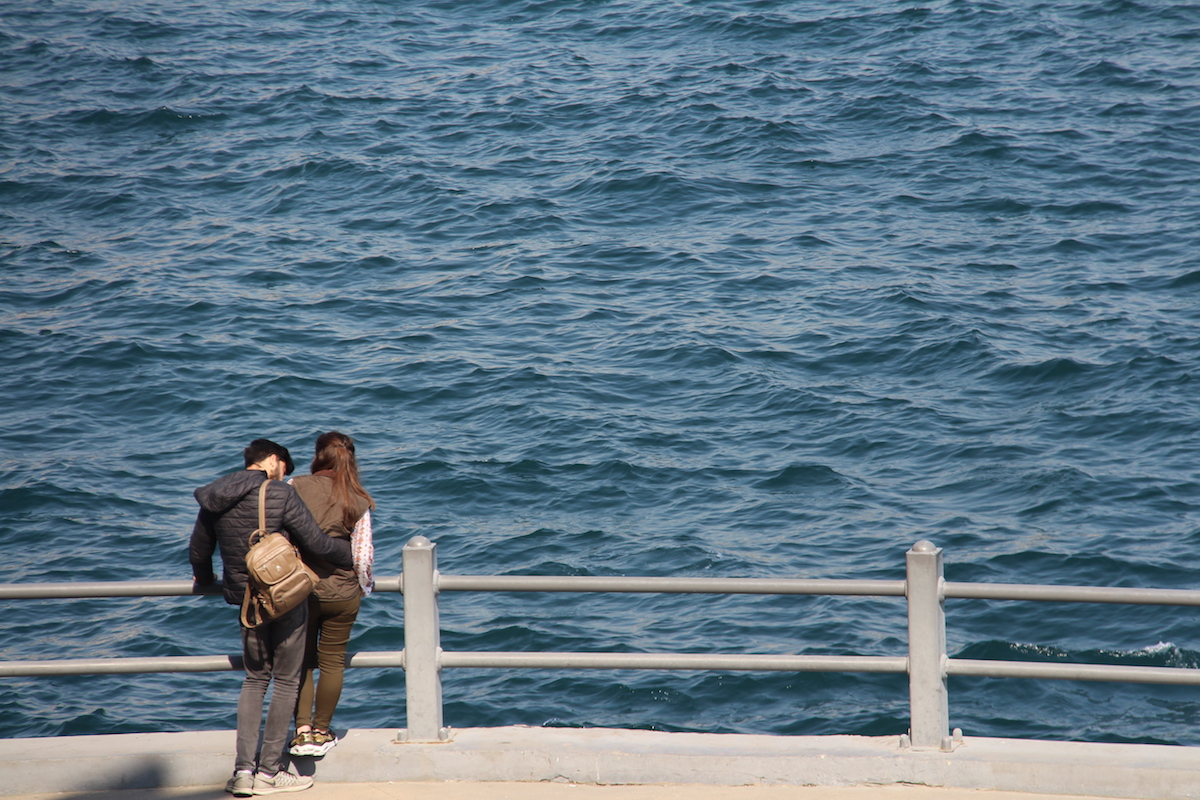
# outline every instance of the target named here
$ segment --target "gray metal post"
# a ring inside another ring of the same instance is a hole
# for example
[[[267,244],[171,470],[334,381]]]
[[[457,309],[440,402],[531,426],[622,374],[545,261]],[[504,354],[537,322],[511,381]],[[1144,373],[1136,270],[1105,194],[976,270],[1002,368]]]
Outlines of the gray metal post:
[[[442,726],[443,710],[442,705],[440,628],[436,578],[436,545],[423,536],[415,536],[402,549],[402,580],[405,647],[404,651],[407,727],[400,735],[402,741],[445,741],[449,732]]]
[[[944,601],[943,550],[929,541],[921,539],[906,554],[907,577],[906,590],[908,613],[910,705],[910,730],[911,744],[915,749],[950,748],[948,708],[946,639],[945,632]]]

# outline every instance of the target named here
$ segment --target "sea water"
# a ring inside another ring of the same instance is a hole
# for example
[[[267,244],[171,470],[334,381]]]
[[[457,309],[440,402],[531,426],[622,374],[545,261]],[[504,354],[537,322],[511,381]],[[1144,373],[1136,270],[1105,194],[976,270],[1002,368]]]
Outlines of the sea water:
[[[404,542],[420,534],[436,543],[443,573],[903,579],[905,550],[923,538],[944,547],[947,580],[1177,588],[1200,585],[1200,6],[1170,0],[818,2],[747,0],[480,0],[474,3],[326,0],[232,3],[9,0],[0,18],[0,583],[188,578],[194,487],[241,467],[240,448],[261,435],[288,445],[305,473],[316,434],[334,428],[355,436],[365,484],[376,500],[377,573],[395,576]],[[482,670],[445,671],[445,723],[457,727],[517,724],[783,734],[897,734],[908,728],[907,684],[900,674]],[[905,654],[903,602],[868,598],[450,593],[442,596],[443,647],[458,650]],[[1200,660],[1195,609],[948,600],[951,657],[1192,667]],[[950,678],[950,723],[971,735],[1200,744],[1200,689],[1132,684]],[[216,598],[6,601],[0,620],[0,660],[238,653],[235,611]],[[0,678],[4,737],[234,728],[238,674]],[[403,674],[399,669],[351,669],[334,727],[403,727]],[[364,601],[351,652],[402,648],[401,598],[381,592]]]

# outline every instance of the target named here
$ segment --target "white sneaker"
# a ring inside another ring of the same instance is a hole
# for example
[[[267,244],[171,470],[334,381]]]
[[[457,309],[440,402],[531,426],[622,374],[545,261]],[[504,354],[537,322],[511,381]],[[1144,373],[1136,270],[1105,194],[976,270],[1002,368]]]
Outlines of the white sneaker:
[[[225,786],[225,791],[232,794],[236,797],[249,797],[253,795],[254,776],[252,771],[248,770],[239,770],[234,772],[233,776],[228,780]]]
[[[255,774],[253,782],[253,795],[268,795],[277,793],[302,791],[313,786],[313,778],[306,776],[299,776],[286,770],[281,770],[273,776],[268,777],[262,771]]]

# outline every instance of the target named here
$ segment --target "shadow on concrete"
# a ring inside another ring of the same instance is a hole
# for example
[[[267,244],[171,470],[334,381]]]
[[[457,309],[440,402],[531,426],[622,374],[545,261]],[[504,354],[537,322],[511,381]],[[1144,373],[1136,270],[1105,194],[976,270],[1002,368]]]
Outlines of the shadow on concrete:
[[[100,768],[91,777],[78,780],[82,784],[90,784],[104,788],[83,789],[61,792],[8,795],[15,798],[53,798],[57,800],[105,800],[167,800],[228,800],[229,796],[224,791],[224,782],[218,785],[176,786],[170,784],[179,782],[180,770],[177,765],[173,769],[162,756],[145,756],[132,766],[126,761],[123,769],[119,762],[113,772]],[[4,796],[3,787],[0,787],[0,796]]]
[[[113,790],[85,791],[62,793],[13,796],[12,800],[75,800],[228,800],[232,796],[225,793],[222,785],[213,787],[169,787]]]

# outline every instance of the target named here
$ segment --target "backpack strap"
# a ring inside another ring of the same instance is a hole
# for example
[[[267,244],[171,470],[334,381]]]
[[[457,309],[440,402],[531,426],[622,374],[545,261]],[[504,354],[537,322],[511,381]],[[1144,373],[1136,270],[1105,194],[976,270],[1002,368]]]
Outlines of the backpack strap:
[[[248,541],[249,546],[253,546],[261,537],[266,535],[265,505],[268,485],[271,482],[269,478],[260,485],[258,501],[258,528],[251,535]]]
[[[250,628],[256,628],[264,622],[250,583],[248,575],[241,608],[240,620],[243,627]],[[265,516],[265,504],[268,485],[271,479],[267,478],[260,486],[258,501],[258,527],[251,535],[248,543],[251,548],[266,533]]]
[[[250,587],[247,583],[244,593],[240,614],[240,621],[243,628],[258,628],[263,622],[261,611]]]
[[[268,485],[271,482],[269,478],[261,484],[259,494],[258,511],[259,529],[265,531],[266,527],[265,520],[265,505]]]

